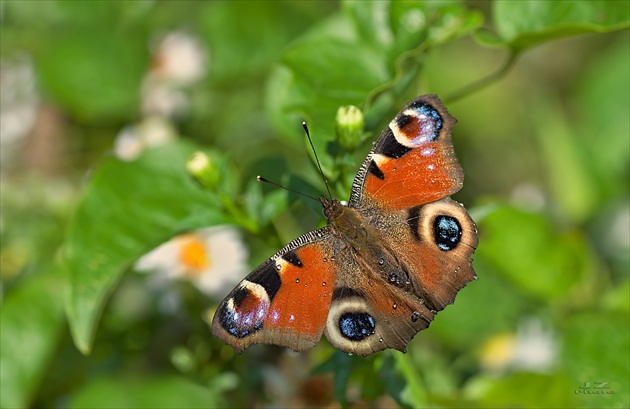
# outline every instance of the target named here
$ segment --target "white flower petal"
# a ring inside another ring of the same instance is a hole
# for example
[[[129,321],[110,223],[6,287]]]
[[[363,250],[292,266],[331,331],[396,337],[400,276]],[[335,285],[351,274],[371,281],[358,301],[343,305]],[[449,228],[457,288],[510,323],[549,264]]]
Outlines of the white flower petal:
[[[555,363],[557,352],[557,345],[552,331],[550,325],[546,325],[537,318],[530,318],[520,323],[517,332],[516,343],[512,360],[515,367],[538,372],[546,372],[552,368]]]
[[[134,267],[138,271],[155,273],[150,281],[157,286],[163,285],[165,281],[176,279],[185,279],[190,280],[203,292],[209,295],[222,295],[242,279],[248,270],[247,258],[249,253],[243,242],[239,231],[234,227],[225,225],[226,226],[215,226],[180,235],[159,246],[139,259]],[[182,258],[182,251],[186,251],[188,246],[199,241],[203,244],[208,260],[208,267],[201,270],[196,266],[186,265]]]
[[[184,273],[184,267],[181,262],[179,257],[181,245],[181,240],[177,237],[162,244],[140,258],[136,263],[134,267],[138,272],[151,272],[159,274],[171,279],[181,277]]]
[[[152,116],[145,119],[140,126],[140,130],[144,143],[149,147],[155,147],[163,145],[175,138],[175,131],[170,121],[161,116]]]
[[[180,90],[176,89],[165,83],[159,81],[150,75],[145,80],[142,87],[142,110],[145,115],[160,115],[168,117],[174,116],[184,111],[188,105],[188,101],[186,95]]]
[[[176,82],[185,85],[200,79],[204,74],[206,69],[207,57],[204,48],[197,38],[182,32],[174,32],[167,35],[160,43],[156,51],[156,70],[159,75],[166,80]]]
[[[138,157],[144,149],[144,144],[140,136],[137,132],[135,127],[129,126],[122,129],[116,137],[114,144],[114,154],[120,159],[126,161],[132,161]]]
[[[247,261],[248,253],[246,248],[242,241],[239,231],[232,227],[228,226],[217,226],[205,229],[199,232],[199,233],[205,236],[208,249],[211,259],[211,267],[197,278],[197,284],[200,289],[206,293],[212,295],[219,294],[228,290],[240,281],[248,271],[248,266]]]

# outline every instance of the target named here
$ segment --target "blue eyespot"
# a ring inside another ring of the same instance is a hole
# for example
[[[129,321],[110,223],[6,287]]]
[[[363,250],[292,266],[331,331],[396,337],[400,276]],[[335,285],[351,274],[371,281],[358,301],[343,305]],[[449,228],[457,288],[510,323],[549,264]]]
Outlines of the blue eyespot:
[[[460,223],[454,217],[443,215],[435,217],[434,228],[435,241],[437,245],[441,250],[446,251],[452,250],[457,247],[461,239],[462,233],[462,229]]]
[[[423,143],[429,141],[435,140],[439,135],[439,133],[443,126],[443,119],[437,110],[430,105],[418,102],[411,105],[411,108],[416,111],[419,126],[417,138],[421,138]]]
[[[218,312],[219,316],[219,321],[221,325],[228,333],[237,338],[242,339],[254,332],[258,331],[262,326],[263,320],[251,313],[247,314],[243,314],[233,310],[228,309],[226,305],[223,305]]]
[[[352,341],[360,341],[375,333],[375,322],[372,316],[363,312],[356,312],[354,313],[348,312],[341,315],[339,319],[339,328],[342,335],[346,338]]]

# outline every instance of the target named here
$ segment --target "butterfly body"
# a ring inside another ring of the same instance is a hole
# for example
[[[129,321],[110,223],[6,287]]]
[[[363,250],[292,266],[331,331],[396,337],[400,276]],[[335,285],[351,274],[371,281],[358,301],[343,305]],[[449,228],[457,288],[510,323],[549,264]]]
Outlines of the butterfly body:
[[[289,347],[298,351],[313,347],[324,333],[333,346],[343,351],[365,355],[387,348],[405,351],[407,344],[417,332],[427,327],[437,312],[453,301],[460,288],[475,278],[471,258],[477,244],[476,227],[464,207],[447,197],[460,189],[463,182],[463,172],[456,159],[450,138],[451,128],[455,121],[434,95],[419,97],[407,104],[382,133],[356,176],[348,206],[335,199],[320,198],[327,226],[298,237],[250,273],[220,304],[213,320],[213,332],[239,352],[251,344],[268,343]]]

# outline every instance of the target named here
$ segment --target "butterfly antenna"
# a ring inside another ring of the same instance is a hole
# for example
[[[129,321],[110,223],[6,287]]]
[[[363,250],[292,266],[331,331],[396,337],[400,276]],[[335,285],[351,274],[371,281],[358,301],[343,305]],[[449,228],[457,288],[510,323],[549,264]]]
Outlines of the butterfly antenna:
[[[319,199],[305,193],[292,189],[269,180],[261,176],[257,176],[257,180],[261,182],[269,183],[270,184],[288,191],[291,192],[301,195],[316,201],[319,202]]]
[[[332,195],[326,178],[324,174],[318,157],[311,138],[306,122],[303,122],[302,125],[304,129],[311,147],[314,154],[319,171],[324,181],[330,199],[332,200]]]

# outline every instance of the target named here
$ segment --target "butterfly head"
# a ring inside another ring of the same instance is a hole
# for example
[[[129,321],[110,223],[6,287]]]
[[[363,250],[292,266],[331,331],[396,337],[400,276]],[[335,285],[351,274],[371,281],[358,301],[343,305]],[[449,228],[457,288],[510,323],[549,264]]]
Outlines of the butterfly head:
[[[323,209],[323,215],[330,221],[339,218],[344,211],[344,207],[341,202],[335,199],[331,199],[324,196],[320,196],[319,200],[322,205]]]

